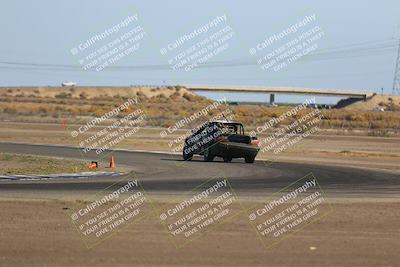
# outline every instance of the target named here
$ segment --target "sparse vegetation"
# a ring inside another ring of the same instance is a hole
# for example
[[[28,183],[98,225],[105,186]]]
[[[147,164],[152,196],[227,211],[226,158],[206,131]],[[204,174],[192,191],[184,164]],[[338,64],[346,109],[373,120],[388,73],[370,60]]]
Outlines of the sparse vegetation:
[[[62,92],[54,96],[57,98],[63,99],[67,98],[71,98],[72,96],[72,94],[70,93]]]
[[[76,160],[69,160],[54,158],[34,156],[28,155],[18,154],[4,153],[0,153],[0,175],[9,175],[28,174],[32,175],[37,174],[43,174],[41,175],[60,173],[72,173],[79,172],[88,171],[88,167],[86,166],[84,162]]]
[[[87,93],[83,92],[79,94],[79,98],[82,99],[87,99],[88,97]]]
[[[42,93],[36,95],[18,97],[15,95],[23,93],[23,90],[5,89],[6,95],[0,96],[0,106],[1,116],[9,119],[11,115],[14,120],[33,121],[40,116],[50,122],[56,121],[60,114],[64,117],[71,117],[70,122],[81,122],[96,116],[100,116],[126,101],[126,99],[137,96],[142,107],[150,118],[151,126],[170,126],[172,122],[192,114],[213,102],[204,97],[193,94],[180,86],[161,87],[157,91],[153,88],[141,89],[131,89],[131,95],[126,94],[124,90],[108,91],[101,89],[98,93],[78,88],[58,90],[50,96]],[[324,117],[319,127],[329,129],[333,128],[350,130],[365,129],[372,136],[388,136],[391,132],[400,130],[400,107],[394,104],[394,99],[390,98],[392,106],[388,105],[386,109],[394,112],[360,111],[356,111],[345,109],[323,110]],[[233,111],[235,118],[249,126],[255,126],[260,125],[273,118],[278,117],[293,107],[270,107],[258,105],[232,105],[228,107]],[[227,108],[227,106],[222,106],[217,110],[209,111],[210,116],[214,115]],[[296,116],[301,117],[311,110],[304,110]],[[297,119],[293,117],[284,123],[290,123]],[[129,109],[124,111],[121,115],[126,114],[133,111]],[[40,92],[35,88],[31,88],[30,92]]]

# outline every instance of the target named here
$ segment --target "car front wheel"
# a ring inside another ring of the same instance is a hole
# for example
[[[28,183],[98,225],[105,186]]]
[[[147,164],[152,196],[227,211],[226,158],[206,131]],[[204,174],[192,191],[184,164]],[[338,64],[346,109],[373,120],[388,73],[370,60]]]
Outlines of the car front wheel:
[[[255,157],[246,157],[245,160],[246,163],[254,163],[255,159]]]
[[[191,153],[185,153],[185,148],[183,151],[183,157],[184,161],[191,161],[193,157],[193,154]]]

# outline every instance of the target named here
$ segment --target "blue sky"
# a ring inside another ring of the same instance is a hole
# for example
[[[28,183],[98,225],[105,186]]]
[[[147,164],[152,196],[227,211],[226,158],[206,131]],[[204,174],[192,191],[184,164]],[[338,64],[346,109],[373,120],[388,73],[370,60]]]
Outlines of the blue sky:
[[[74,81],[81,85],[181,84],[220,84],[283,86],[348,89],[379,91],[382,86],[387,93],[391,92],[395,60],[397,51],[396,46],[400,33],[400,2],[395,0],[377,1],[237,1],[153,1],[58,0],[37,0],[33,1],[9,0],[2,0],[0,4],[1,39],[0,48],[0,62],[70,65],[79,65],[77,58],[70,54],[71,48],[112,26],[129,16],[135,14],[139,15],[139,23],[148,35],[142,42],[140,50],[118,61],[117,66],[156,65],[167,64],[167,57],[160,55],[159,49],[186,33],[190,32],[219,15],[227,14],[227,23],[236,34],[229,44],[229,49],[216,56],[210,61],[250,61],[256,59],[249,54],[249,49],[269,36],[279,32],[309,15],[315,14],[317,18],[316,24],[324,31],[324,37],[318,41],[318,47],[321,51],[343,47],[355,49],[338,56],[334,53],[327,56],[308,61],[300,60],[276,73],[264,71],[257,65],[195,69],[189,72],[177,71],[167,68],[156,70],[128,69],[117,71],[107,71],[59,70],[21,65],[0,64],[0,86],[58,85],[64,81]],[[378,48],[372,47],[359,55],[357,50],[358,46],[348,46],[353,44],[368,43],[377,41]]]

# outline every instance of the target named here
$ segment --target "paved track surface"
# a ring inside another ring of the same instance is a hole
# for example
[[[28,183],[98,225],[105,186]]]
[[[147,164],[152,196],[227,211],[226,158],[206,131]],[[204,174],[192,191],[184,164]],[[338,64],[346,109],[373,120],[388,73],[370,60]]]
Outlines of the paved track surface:
[[[213,162],[203,162],[199,157],[190,162],[185,162],[177,155],[141,152],[119,151],[106,151],[107,155],[106,160],[112,154],[115,158],[117,163],[129,166],[133,169],[145,190],[150,192],[171,193],[191,190],[205,181],[214,177],[227,177],[233,188],[239,195],[250,196],[261,193],[277,191],[308,174],[313,173],[324,191],[334,196],[363,197],[400,197],[400,175],[391,173],[352,168],[277,162],[272,163],[257,161],[253,164],[246,164],[240,159],[235,160],[231,163],[225,163],[221,161]],[[49,190],[62,191],[99,191],[115,183],[118,178],[112,177],[99,177],[84,179],[62,179],[43,181],[0,181],[0,191],[16,191],[30,190],[45,191]],[[35,145],[0,143],[0,152],[19,153],[70,158],[82,158],[81,152],[76,148],[57,146]],[[85,157],[88,162],[98,159],[94,152]]]

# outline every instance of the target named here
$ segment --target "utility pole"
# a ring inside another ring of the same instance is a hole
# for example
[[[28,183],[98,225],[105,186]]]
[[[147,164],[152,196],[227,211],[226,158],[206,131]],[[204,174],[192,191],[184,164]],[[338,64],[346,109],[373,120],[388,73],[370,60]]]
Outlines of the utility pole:
[[[393,86],[392,93],[393,95],[400,94],[400,38],[399,40],[399,44],[397,57],[395,69],[394,75]]]

